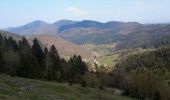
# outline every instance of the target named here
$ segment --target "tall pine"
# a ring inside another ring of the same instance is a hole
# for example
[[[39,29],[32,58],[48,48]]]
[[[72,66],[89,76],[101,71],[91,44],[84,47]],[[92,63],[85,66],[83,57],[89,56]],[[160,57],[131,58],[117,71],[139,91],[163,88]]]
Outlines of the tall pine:
[[[50,68],[49,75],[50,73],[50,78],[52,78],[52,80],[59,80],[61,77],[62,71],[61,70],[61,66],[60,57],[57,50],[53,44],[50,48],[49,55],[51,62],[49,68],[50,66],[49,70]]]
[[[23,37],[23,38],[19,43],[19,47],[20,57],[23,59],[20,59],[20,63],[21,61],[19,68],[17,72],[18,76],[20,76],[30,78],[40,78],[40,68],[38,62],[36,58],[32,53],[32,51],[30,45],[28,43],[27,39]]]
[[[39,70],[40,68],[41,75],[39,75],[43,77],[43,73],[45,69],[45,58],[43,52],[43,50],[42,50],[40,45],[37,39],[36,38],[33,40],[32,51],[33,55],[35,56],[39,64],[40,65],[36,67],[40,67]]]

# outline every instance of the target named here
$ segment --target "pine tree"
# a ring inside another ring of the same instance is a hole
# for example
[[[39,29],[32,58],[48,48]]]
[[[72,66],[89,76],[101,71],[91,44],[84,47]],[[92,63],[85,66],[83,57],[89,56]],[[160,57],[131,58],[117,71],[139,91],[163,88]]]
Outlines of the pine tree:
[[[54,45],[52,45],[49,52],[50,62],[51,60],[50,68],[48,69],[51,69],[50,73],[50,77],[54,80],[59,80],[61,77],[61,68],[60,57],[57,50],[56,49]]]
[[[0,33],[0,72],[3,72],[3,68],[4,66],[3,67],[4,63],[3,54],[4,48],[4,44],[3,37]]]
[[[7,48],[5,49],[10,50],[11,50],[15,52],[16,50],[17,52],[18,46],[18,45],[15,40],[11,37],[10,36],[7,40],[6,46]]]
[[[41,75],[43,78],[43,73],[45,69],[45,58],[43,52],[43,51],[40,46],[37,39],[35,39],[33,40],[32,51],[33,55],[35,56],[39,64],[40,65],[36,67],[40,67],[39,70],[40,68]]]
[[[49,76],[50,72],[49,73],[50,69],[49,70],[50,63],[50,59],[48,49],[46,46],[44,49],[43,55],[44,53],[44,58],[45,64],[44,62],[45,68],[45,72],[44,73],[45,75],[44,76],[45,78],[50,80],[50,74]]]
[[[32,53],[30,45],[28,43],[27,39],[23,37],[22,41],[19,42],[19,46],[20,58],[21,56],[20,62],[21,62],[17,72],[18,76],[30,78],[39,78],[40,76],[40,72],[41,74],[39,67],[40,69],[38,62],[36,58]]]
[[[71,85],[73,82],[81,82],[85,80],[82,80],[82,76],[84,75],[87,70],[87,66],[86,65],[84,61],[83,63],[81,56],[77,56],[75,55],[71,58],[70,58],[69,62],[71,66],[69,74],[70,80],[69,81]]]
[[[77,66],[78,66],[82,76],[83,75],[88,71],[88,69],[86,63],[83,61],[82,60],[81,56],[78,56],[77,59]]]

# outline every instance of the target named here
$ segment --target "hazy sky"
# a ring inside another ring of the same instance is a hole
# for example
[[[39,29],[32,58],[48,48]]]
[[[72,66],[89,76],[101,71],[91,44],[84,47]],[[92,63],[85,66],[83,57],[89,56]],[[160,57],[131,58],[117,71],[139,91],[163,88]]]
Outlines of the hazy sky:
[[[170,0],[0,0],[0,28],[2,28],[21,25],[29,22],[35,20],[41,20],[52,23],[58,20],[62,19],[81,20],[85,19],[101,21],[103,22],[110,21],[135,21],[143,23],[169,23],[170,21]]]

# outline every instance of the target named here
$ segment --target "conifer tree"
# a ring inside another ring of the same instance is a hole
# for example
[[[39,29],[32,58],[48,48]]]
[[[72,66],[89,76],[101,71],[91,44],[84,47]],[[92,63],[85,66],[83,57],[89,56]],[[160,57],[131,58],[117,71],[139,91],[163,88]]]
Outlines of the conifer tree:
[[[39,67],[40,69],[38,62],[36,58],[32,53],[30,45],[28,43],[27,39],[23,37],[22,41],[19,42],[19,47],[20,57],[23,58],[19,61],[21,62],[19,68],[17,72],[18,76],[20,76],[30,78],[39,78],[40,76],[40,71]]]
[[[49,56],[51,61],[50,67],[51,71],[50,74],[51,72],[51,76],[53,80],[59,80],[61,77],[61,68],[60,57],[57,50],[56,49],[54,45],[52,45],[49,52]]]
[[[37,39],[36,38],[33,40],[32,51],[33,55],[35,56],[39,64],[40,68],[39,68],[41,71],[42,73],[45,69],[45,64],[44,66],[45,61],[43,51],[41,48],[41,47]]]

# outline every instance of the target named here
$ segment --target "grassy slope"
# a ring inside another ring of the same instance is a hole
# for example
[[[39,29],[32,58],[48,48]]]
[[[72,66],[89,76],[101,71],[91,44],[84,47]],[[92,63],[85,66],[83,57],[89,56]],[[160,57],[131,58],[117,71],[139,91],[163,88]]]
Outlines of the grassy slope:
[[[102,56],[102,55],[106,55],[110,53],[110,52],[113,48],[115,44],[111,44],[101,45],[87,44],[85,44],[81,46],[83,46],[89,48],[89,49],[98,53]]]
[[[114,55],[109,55],[103,56],[99,58],[98,59],[99,62],[103,65],[114,65],[117,61],[117,59],[119,55],[117,54],[112,54]]]
[[[32,39],[36,38],[40,41],[41,41],[42,44],[47,47],[50,48],[51,45],[54,44],[60,55],[68,57],[69,56],[73,56],[75,54],[80,55],[84,58],[88,58],[92,56],[94,56],[91,51],[87,49],[82,47],[70,42],[63,39],[59,37],[50,35],[33,35],[29,37],[30,40],[34,40]]]
[[[72,86],[68,86],[68,84],[57,83],[51,82],[42,81],[29,79],[19,78],[17,77],[13,78],[9,76],[4,75],[0,75],[0,100],[62,100],[60,99],[65,100],[132,100],[132,99],[125,97],[112,95],[111,92],[101,91],[96,89],[88,88],[84,88],[86,89],[81,88],[77,85]]]
[[[101,56],[96,59],[100,62],[101,65],[114,65],[114,62],[115,64],[117,57],[118,59],[119,54],[115,53],[112,52],[112,51],[116,44],[114,43],[110,44],[100,45],[87,44],[84,44],[83,46],[88,48],[93,51],[98,53],[98,54]]]

